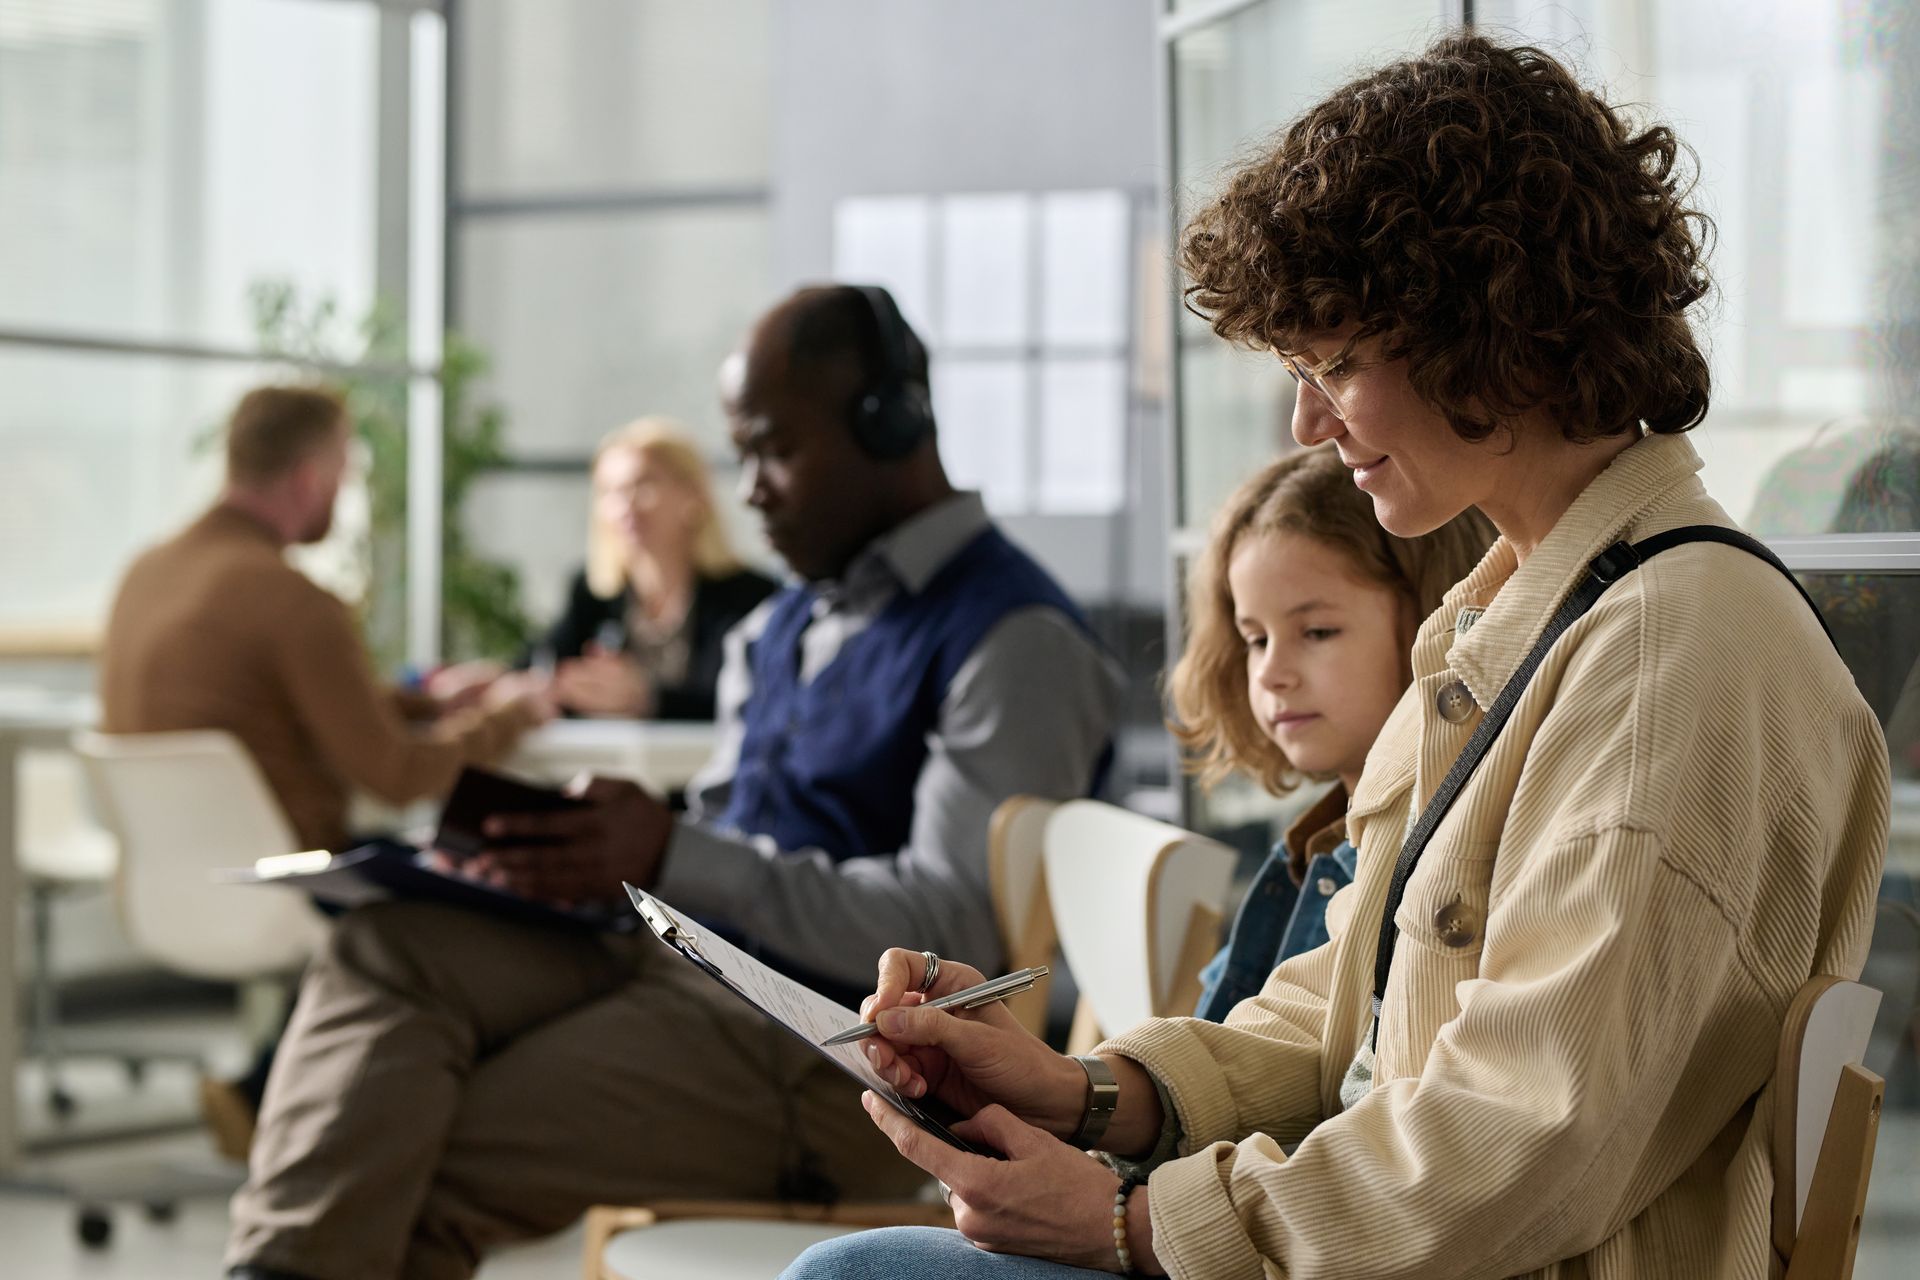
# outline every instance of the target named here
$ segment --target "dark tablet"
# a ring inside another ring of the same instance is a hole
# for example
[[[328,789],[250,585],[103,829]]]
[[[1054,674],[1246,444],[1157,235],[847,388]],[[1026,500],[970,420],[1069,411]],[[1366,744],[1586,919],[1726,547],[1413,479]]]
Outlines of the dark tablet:
[[[553,788],[534,785],[478,767],[464,768],[441,813],[433,841],[434,847],[458,859],[478,855],[486,845],[481,830],[486,819],[499,814],[553,812],[587,807],[585,802]]]

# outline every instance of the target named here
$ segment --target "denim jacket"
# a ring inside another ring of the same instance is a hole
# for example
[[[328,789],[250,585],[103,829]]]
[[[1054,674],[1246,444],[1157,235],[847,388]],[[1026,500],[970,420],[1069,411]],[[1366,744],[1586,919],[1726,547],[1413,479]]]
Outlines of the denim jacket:
[[[1226,943],[1201,972],[1203,990],[1195,1016],[1219,1023],[1236,1004],[1258,993],[1279,962],[1327,943],[1326,908],[1334,892],[1352,882],[1357,852],[1344,835],[1345,787],[1337,785],[1290,827],[1259,869],[1233,921]]]

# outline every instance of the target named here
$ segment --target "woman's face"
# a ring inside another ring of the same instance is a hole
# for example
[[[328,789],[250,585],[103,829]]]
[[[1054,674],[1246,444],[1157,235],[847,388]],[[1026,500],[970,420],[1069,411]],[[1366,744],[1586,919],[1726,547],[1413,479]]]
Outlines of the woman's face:
[[[1303,447],[1330,442],[1354,473],[1355,483],[1371,497],[1379,524],[1398,537],[1414,537],[1433,531],[1487,496],[1496,460],[1488,446],[1463,441],[1441,415],[1421,401],[1410,386],[1405,360],[1377,363],[1381,337],[1376,335],[1358,343],[1344,365],[1324,379],[1340,403],[1344,419],[1318,390],[1299,385],[1292,421],[1292,435]],[[1309,336],[1304,347],[1289,353],[1305,364],[1315,364],[1338,353],[1357,325]]]
[[[700,495],[673,470],[640,448],[616,447],[603,454],[594,470],[596,517],[632,551],[655,555],[690,556],[692,543],[706,511]]]
[[[1286,532],[1250,535],[1236,547],[1227,570],[1237,628],[1245,644],[1249,704],[1262,730],[1302,773],[1340,776],[1351,787],[1358,777],[1367,754],[1407,683],[1412,621],[1399,592],[1362,576],[1347,554],[1314,538]]]

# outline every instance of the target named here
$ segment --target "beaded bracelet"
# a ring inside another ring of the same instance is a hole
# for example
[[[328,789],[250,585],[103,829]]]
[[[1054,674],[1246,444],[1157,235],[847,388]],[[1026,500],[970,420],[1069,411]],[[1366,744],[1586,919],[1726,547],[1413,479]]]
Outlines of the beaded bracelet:
[[[1126,1220],[1128,1201],[1133,1190],[1144,1184],[1144,1180],[1134,1177],[1123,1178],[1116,1194],[1113,1217],[1115,1250],[1122,1274],[1126,1276],[1134,1276],[1133,1260],[1127,1241]]]

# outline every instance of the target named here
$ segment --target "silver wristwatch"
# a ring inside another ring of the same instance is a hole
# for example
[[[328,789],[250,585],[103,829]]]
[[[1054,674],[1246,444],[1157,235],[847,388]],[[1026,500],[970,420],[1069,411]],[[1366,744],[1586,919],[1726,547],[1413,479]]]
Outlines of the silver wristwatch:
[[[1088,1087],[1086,1108],[1078,1127],[1069,1140],[1071,1145],[1083,1149],[1094,1149],[1105,1133],[1115,1113],[1119,1098],[1119,1086],[1111,1069],[1102,1059],[1092,1056],[1073,1056],[1074,1060],[1087,1075]]]

